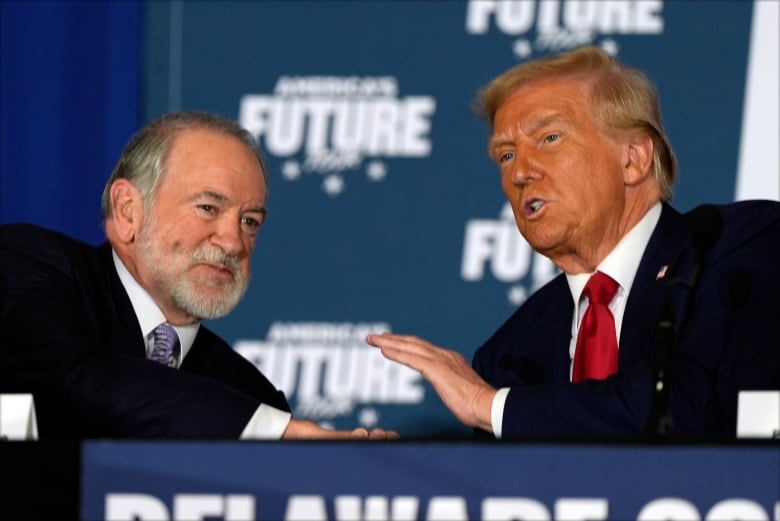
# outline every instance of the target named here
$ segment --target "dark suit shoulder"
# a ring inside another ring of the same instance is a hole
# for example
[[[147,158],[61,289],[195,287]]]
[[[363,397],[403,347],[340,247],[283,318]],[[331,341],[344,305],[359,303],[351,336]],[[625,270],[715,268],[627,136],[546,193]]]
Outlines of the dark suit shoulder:
[[[0,226],[0,271],[4,276],[9,287],[13,285],[23,288],[31,284],[37,287],[59,288],[79,295],[83,302],[90,302],[93,308],[104,305],[94,302],[95,298],[102,298],[108,294],[109,275],[113,270],[110,245],[106,243],[99,247],[93,246],[53,230],[30,224],[10,224]]]
[[[775,220],[780,219],[780,201],[757,199],[745,200],[720,205],[722,212],[731,212],[748,214],[757,217],[765,217],[771,220]]]
[[[34,224],[28,223],[12,223],[0,225],[0,244],[19,247],[61,243],[70,245],[77,244],[85,244],[61,232]]]
[[[780,224],[780,202],[769,200],[746,200],[722,205],[718,207],[723,217],[724,231],[743,230],[759,230]]]
[[[6,269],[12,259],[20,269],[31,268],[24,262],[42,263],[58,270],[65,270],[72,264],[83,265],[87,258],[94,256],[97,248],[70,237],[62,233],[33,224],[19,223],[0,225],[0,248],[9,259],[4,265]]]
[[[780,233],[780,202],[765,200],[748,200],[718,206],[721,213],[723,225],[721,236],[714,248],[713,256],[721,256],[740,249],[757,247],[765,249],[767,254],[780,255],[780,242],[776,241],[778,233]]]

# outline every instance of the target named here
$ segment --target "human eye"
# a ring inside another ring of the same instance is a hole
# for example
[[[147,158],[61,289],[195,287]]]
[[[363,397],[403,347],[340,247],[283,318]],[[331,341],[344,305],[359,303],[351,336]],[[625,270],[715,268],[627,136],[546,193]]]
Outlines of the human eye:
[[[503,152],[499,152],[498,157],[498,163],[501,164],[505,163],[513,159],[515,154],[511,151],[505,151]]]
[[[512,160],[515,155],[514,149],[506,146],[496,146],[490,151],[490,155],[495,163],[502,165],[507,162]]]
[[[242,229],[247,233],[253,235],[257,234],[262,224],[261,220],[250,216],[242,216],[240,221]]]
[[[548,133],[550,134],[546,134],[543,138],[543,141],[548,144],[554,143],[560,140],[561,136],[559,133]]]
[[[209,215],[216,215],[218,212],[218,207],[212,204],[206,203],[202,203],[197,205],[197,208],[203,213]]]

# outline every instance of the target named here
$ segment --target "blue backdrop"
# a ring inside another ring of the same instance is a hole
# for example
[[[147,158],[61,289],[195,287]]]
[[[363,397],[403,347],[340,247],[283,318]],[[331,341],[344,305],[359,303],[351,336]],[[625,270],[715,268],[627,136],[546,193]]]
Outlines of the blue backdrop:
[[[140,122],[140,3],[135,0],[116,2],[70,1],[42,1],[28,2],[7,0],[0,3],[0,145],[0,222],[27,221],[49,226],[91,242],[103,241],[99,201],[105,181],[121,149]]]
[[[209,110],[237,119],[255,134],[267,153],[270,172],[269,214],[253,262],[253,281],[246,298],[232,316],[209,324],[286,391],[296,413],[339,428],[380,425],[409,436],[466,435],[418,374],[385,361],[362,341],[367,332],[385,330],[415,334],[462,352],[467,358],[532,291],[555,274],[550,262],[534,254],[518,235],[500,190],[497,169],[486,156],[487,131],[469,109],[478,89],[512,64],[591,42],[646,71],[658,86],[667,129],[678,154],[682,176],[673,202],[683,211],[703,202],[722,202],[749,197],[778,198],[777,7],[773,1],[600,1],[536,0],[316,2],[270,1],[256,2],[2,2],[2,170],[0,174],[0,221],[27,220],[52,226],[94,243],[103,239],[98,220],[100,192],[121,147],[137,127],[169,110]]]

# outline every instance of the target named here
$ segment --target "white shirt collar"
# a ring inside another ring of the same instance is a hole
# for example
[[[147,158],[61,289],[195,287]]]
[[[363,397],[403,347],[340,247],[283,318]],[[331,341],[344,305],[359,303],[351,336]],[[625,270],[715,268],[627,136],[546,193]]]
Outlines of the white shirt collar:
[[[121,282],[130,299],[134,311],[139,323],[143,337],[146,343],[147,357],[151,349],[151,338],[153,330],[162,323],[166,322],[165,316],[148,293],[138,283],[129,272],[114,250],[112,250],[114,264]],[[200,326],[200,322],[184,326],[173,326],[179,336],[181,353],[177,366],[181,366],[182,362],[192,346]]]
[[[629,293],[642,257],[655,227],[660,219],[662,204],[658,201],[629,232],[621,239],[615,247],[602,261],[596,270],[607,274],[620,285],[618,292],[619,297]],[[582,274],[566,274],[567,280],[575,305],[578,306],[583,289],[592,274],[587,272]]]

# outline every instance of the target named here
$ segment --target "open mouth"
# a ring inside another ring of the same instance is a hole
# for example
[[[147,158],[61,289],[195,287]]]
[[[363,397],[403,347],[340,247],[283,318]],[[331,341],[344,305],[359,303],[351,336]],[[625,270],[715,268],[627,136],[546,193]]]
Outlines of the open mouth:
[[[542,199],[537,199],[533,198],[535,199],[530,199],[525,203],[524,208],[526,217],[532,217],[535,215],[544,207],[545,203]]]

